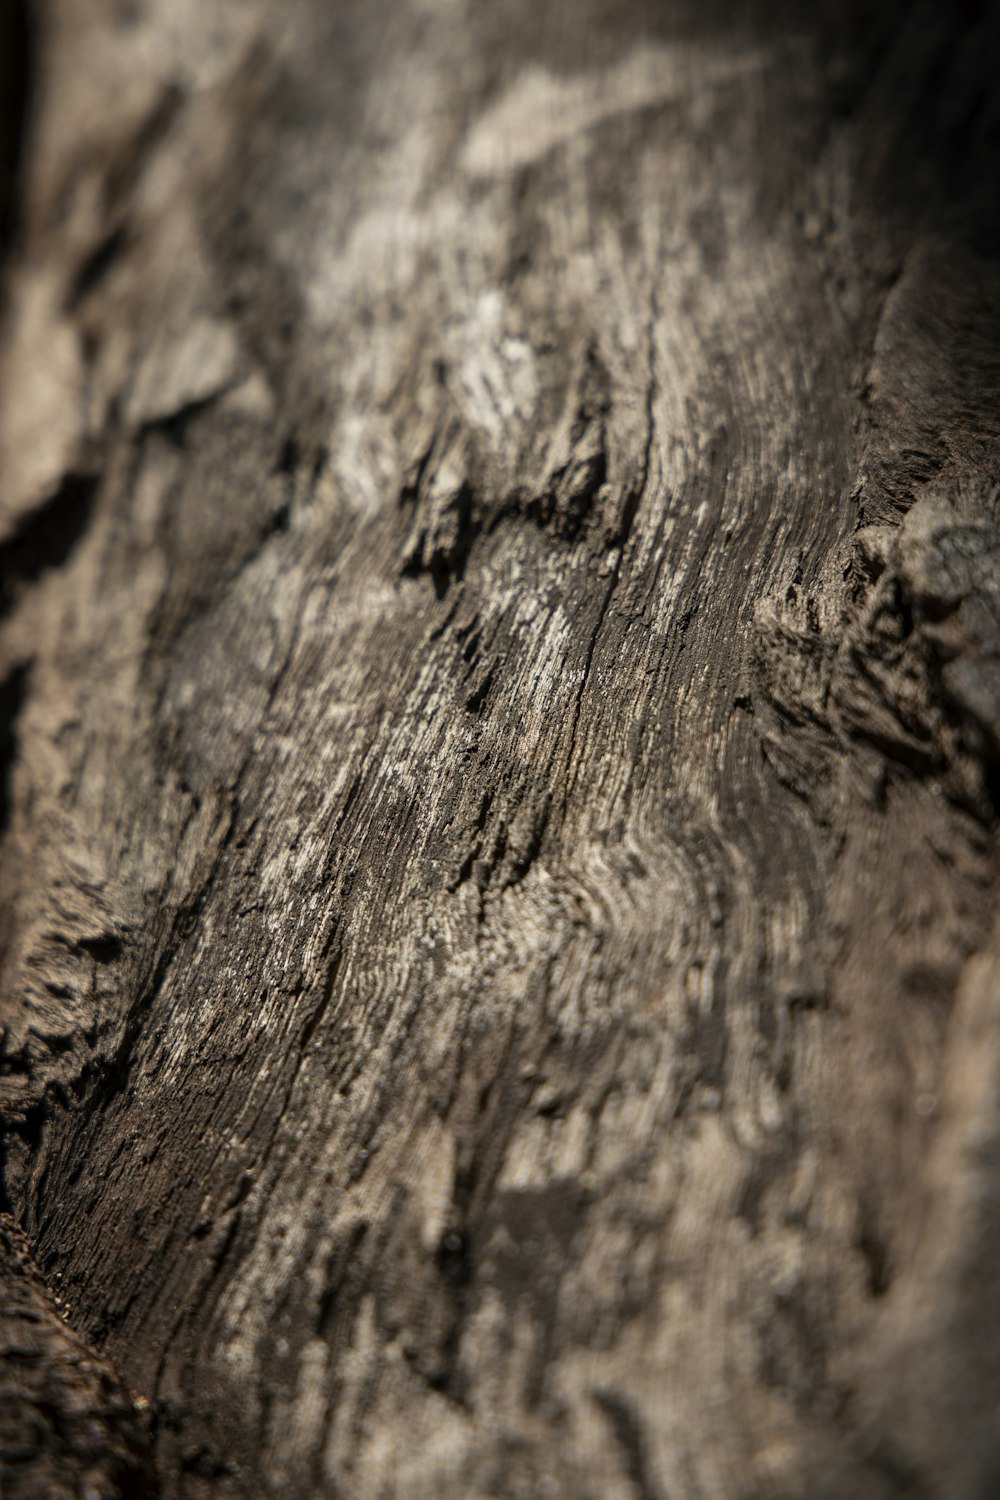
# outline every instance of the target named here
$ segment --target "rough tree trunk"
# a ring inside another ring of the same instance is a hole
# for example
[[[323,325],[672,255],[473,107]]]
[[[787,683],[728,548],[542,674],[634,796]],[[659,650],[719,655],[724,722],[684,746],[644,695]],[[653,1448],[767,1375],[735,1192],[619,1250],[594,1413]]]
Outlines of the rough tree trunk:
[[[348,1500],[847,1500],[984,1500],[1000,1492],[1000,1020],[994,770],[1000,750],[1000,459],[996,31],[989,7],[572,0],[37,0],[30,35],[7,7],[8,74],[35,80],[13,248],[7,260],[2,374],[3,982],[2,1476],[10,1497],[143,1493],[155,1479],[165,1497],[336,1496]],[[19,107],[7,94],[4,162],[13,160]]]

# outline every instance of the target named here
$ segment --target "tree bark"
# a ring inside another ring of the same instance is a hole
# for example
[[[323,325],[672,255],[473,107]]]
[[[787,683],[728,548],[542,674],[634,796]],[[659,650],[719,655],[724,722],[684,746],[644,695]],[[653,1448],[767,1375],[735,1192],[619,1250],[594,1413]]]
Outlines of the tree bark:
[[[1000,1488],[1000,1151],[996,803],[1000,726],[1000,297],[995,16],[989,6],[473,0],[39,0],[14,33],[32,102],[5,276],[0,443],[2,746],[2,1278],[0,1473],[7,1494],[163,1496],[557,1500],[986,1500]],[[22,105],[4,115],[4,163],[17,158]]]

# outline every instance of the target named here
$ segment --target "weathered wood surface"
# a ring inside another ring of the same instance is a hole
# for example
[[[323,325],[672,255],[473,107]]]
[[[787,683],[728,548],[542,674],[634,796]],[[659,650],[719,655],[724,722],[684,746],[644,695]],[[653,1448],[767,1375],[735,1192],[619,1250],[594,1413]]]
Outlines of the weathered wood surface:
[[[35,7],[34,101],[2,345],[3,981],[3,1196],[97,1360],[45,1309],[52,1359],[111,1361],[146,1412],[164,1496],[572,1500],[985,1500],[1000,1487],[1000,1175],[995,818],[1000,662],[996,23],[988,7],[432,0],[41,0]],[[6,1445],[10,1493],[52,1494],[49,1461]],[[129,1493],[109,1457],[102,1493]],[[12,1300],[25,1270],[0,1256]]]
[[[133,1402],[108,1363],[83,1343],[67,1324],[73,1310],[48,1289],[22,1232],[6,1214],[0,1216],[0,1285],[4,1294],[0,1309],[0,1472],[5,1500],[68,1500],[74,1496],[125,1496],[140,1500],[155,1493],[147,1442]]]

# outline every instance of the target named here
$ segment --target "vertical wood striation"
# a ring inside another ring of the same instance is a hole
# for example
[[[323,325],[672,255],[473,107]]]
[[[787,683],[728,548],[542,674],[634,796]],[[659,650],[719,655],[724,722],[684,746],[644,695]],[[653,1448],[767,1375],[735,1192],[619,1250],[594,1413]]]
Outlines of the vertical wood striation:
[[[645,1500],[987,1495],[996,1472],[993,1157],[997,1134],[995,794],[1000,735],[998,299],[990,10],[899,15],[885,5],[574,4],[363,3],[45,1],[20,244],[10,263],[0,414],[3,704],[7,723],[0,939],[3,1201],[72,1305],[73,1326],[147,1403],[164,1496],[555,1497]]]

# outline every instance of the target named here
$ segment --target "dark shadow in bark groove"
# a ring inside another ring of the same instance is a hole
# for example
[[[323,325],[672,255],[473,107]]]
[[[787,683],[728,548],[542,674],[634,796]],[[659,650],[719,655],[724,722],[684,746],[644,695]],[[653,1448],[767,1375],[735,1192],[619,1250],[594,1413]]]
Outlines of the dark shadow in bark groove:
[[[34,52],[34,20],[30,0],[5,0],[0,15],[0,266],[16,236],[18,223],[21,170],[30,112],[33,56]]]
[[[54,495],[24,518],[13,534],[0,544],[0,618],[16,603],[20,587],[37,580],[47,570],[60,567],[68,560],[76,544],[86,533],[99,483],[93,475],[72,472],[64,476],[62,483]]]

